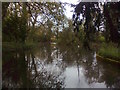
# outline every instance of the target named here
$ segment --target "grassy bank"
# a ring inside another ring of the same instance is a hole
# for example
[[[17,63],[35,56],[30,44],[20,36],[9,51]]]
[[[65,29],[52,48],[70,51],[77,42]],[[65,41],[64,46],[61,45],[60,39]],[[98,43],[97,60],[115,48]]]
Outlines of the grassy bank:
[[[33,43],[29,42],[24,44],[25,43],[21,43],[9,42],[2,42],[2,49],[5,50],[11,50],[11,51],[24,49],[25,50],[31,49],[32,48],[36,46],[37,44],[38,43]]]
[[[120,61],[120,46],[119,48],[114,44],[111,43],[107,44],[103,43],[101,46],[101,47],[98,52],[99,55],[104,57],[107,58],[113,59],[117,61]]]

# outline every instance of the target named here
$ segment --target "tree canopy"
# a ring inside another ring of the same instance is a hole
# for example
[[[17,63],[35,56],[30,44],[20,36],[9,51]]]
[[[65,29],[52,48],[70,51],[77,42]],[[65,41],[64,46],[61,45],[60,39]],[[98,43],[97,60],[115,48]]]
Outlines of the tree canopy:
[[[64,16],[65,18],[64,12],[64,8],[62,4],[61,3],[51,2],[47,2],[43,3],[39,2],[18,2],[8,3],[4,2],[2,8],[3,14],[2,19],[3,17],[3,40],[5,39],[4,36],[5,35],[9,35],[11,39],[16,39],[16,41],[20,39],[22,40],[19,40],[25,42],[25,41],[27,37],[29,32],[31,32],[35,30],[35,28],[41,26],[45,28],[43,29],[49,29],[50,31],[53,27],[55,31],[57,28],[56,26],[60,27],[64,26],[64,20],[65,22]]]
[[[119,11],[120,6],[120,2],[103,2],[105,3],[99,2],[80,2],[75,8],[75,10],[73,16],[74,23],[73,24],[75,28],[73,29],[77,30],[78,33],[79,31],[79,26],[82,24],[84,24],[84,30],[86,33],[86,38],[89,39],[90,39],[90,33],[96,33],[94,32],[99,31],[102,29],[99,27],[105,27],[103,28],[104,30],[108,35],[106,38],[106,39],[110,39],[108,40],[114,42],[119,42],[120,38],[119,40],[120,34],[118,32],[119,28],[117,27],[119,27],[119,23],[118,22],[120,19],[120,9]]]

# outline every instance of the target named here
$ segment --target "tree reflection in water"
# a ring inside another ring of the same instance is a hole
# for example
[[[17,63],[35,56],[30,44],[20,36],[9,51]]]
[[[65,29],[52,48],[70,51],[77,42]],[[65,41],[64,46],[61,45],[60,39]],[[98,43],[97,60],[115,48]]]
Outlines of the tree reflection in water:
[[[3,84],[3,88],[7,87],[8,88],[21,88],[19,87],[26,88],[54,88],[58,87],[59,88],[63,88],[64,86],[64,76],[62,74],[65,67],[66,66],[62,63],[64,62],[59,62],[59,58],[54,58],[53,62],[52,60],[51,51],[51,47],[49,46],[50,47],[46,46],[48,47],[42,47],[38,50],[41,52],[37,52],[34,50],[35,51],[30,51],[24,52],[24,50],[19,51],[15,52],[17,51],[11,53],[10,51],[5,52],[3,51]],[[51,64],[49,66],[49,63],[53,63]],[[56,57],[56,54],[53,56]],[[57,56],[59,56],[58,54]]]
[[[3,78],[2,77],[3,81],[2,85],[4,89],[5,87],[10,88],[8,87],[17,88],[55,88],[76,87],[74,88],[87,87],[91,87],[95,88],[100,87],[116,88],[120,88],[120,66],[112,63],[104,62],[101,60],[96,60],[95,53],[94,51],[87,51],[82,48],[78,48],[74,46],[59,46],[43,45],[39,46],[41,47],[37,47],[28,51],[20,50],[11,51],[3,49],[3,62],[2,66],[3,72],[2,74]]]

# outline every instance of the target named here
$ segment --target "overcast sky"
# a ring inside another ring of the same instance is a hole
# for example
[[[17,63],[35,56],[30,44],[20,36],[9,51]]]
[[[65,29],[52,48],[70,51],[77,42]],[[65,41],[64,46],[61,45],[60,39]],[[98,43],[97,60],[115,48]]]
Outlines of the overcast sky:
[[[71,19],[73,14],[73,12],[69,12],[75,9],[67,5],[65,6],[66,12],[65,13],[67,17]],[[70,3],[74,4],[78,4],[79,3],[78,0],[59,0],[62,2],[66,2],[72,4]]]

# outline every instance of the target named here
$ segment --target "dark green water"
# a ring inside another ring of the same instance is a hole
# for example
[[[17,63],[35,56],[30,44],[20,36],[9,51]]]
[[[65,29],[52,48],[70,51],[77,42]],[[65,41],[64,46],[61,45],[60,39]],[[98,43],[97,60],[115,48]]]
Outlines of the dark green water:
[[[120,88],[120,65],[106,62],[103,61],[105,60],[97,60],[96,57],[96,53],[93,51],[90,52],[80,48],[71,46],[67,47],[63,46],[55,47],[57,46],[47,45],[43,45],[38,47],[37,47],[27,51],[23,50],[18,50],[10,51],[6,49],[3,49],[2,54],[3,54],[2,67],[2,87],[15,88],[56,88],[54,87],[61,88]]]

